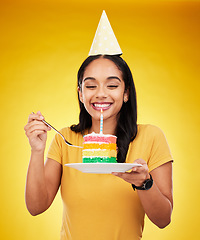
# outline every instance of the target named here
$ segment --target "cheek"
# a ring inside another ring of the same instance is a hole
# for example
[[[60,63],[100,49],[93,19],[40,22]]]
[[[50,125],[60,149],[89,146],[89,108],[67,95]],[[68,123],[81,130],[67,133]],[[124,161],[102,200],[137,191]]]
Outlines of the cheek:
[[[124,96],[124,90],[123,89],[119,89],[119,90],[114,93],[113,92],[113,97],[116,101],[121,102],[123,102]]]
[[[92,94],[86,91],[83,91],[82,94],[83,103],[87,103],[89,100],[90,102],[90,100],[92,96]]]

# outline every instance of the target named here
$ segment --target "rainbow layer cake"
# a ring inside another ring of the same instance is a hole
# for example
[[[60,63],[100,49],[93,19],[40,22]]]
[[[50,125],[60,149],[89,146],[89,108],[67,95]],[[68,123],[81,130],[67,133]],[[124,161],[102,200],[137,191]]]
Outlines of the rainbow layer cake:
[[[84,136],[83,151],[82,150],[83,163],[96,163],[98,162],[103,163],[117,163],[116,159],[117,155],[116,146],[116,141],[117,137],[113,135],[92,133]]]

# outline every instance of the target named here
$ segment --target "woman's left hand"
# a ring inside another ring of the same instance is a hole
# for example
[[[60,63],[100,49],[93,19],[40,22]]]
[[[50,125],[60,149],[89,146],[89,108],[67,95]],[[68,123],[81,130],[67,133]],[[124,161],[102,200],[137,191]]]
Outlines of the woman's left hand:
[[[131,172],[124,172],[126,173],[118,172],[113,172],[112,174],[119,177],[123,179],[129,183],[134,184],[136,186],[142,186],[143,183],[146,179],[150,179],[149,170],[146,162],[142,159],[138,159],[133,162],[139,164],[140,164],[143,166],[133,167]]]

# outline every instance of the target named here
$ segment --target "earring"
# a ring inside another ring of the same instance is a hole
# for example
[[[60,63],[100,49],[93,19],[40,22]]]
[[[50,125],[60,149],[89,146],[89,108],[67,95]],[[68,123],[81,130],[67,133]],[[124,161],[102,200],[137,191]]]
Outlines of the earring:
[[[128,98],[126,97],[124,97],[124,102],[125,104],[128,100]]]

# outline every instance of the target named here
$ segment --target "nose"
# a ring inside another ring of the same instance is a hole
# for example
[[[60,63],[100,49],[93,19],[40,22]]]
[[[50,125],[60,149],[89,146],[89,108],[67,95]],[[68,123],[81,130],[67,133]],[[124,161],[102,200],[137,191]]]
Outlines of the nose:
[[[96,98],[99,99],[103,99],[107,97],[107,93],[105,88],[103,87],[105,86],[98,86],[96,93]]]

